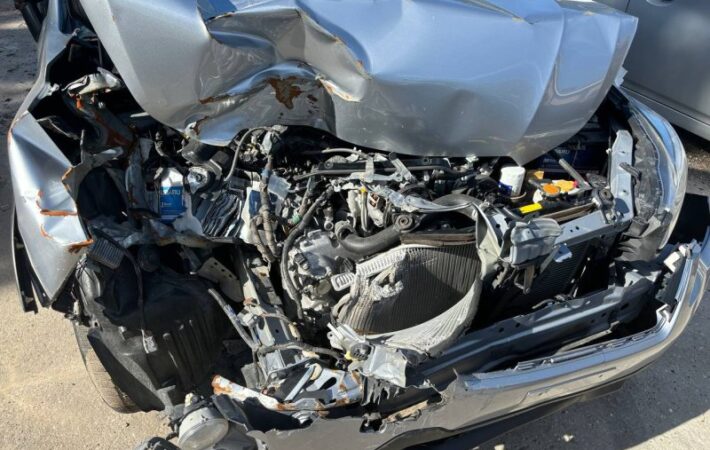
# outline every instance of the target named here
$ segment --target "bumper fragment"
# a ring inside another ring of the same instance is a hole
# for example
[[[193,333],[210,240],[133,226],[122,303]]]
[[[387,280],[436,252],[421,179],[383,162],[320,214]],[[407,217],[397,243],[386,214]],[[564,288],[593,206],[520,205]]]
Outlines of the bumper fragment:
[[[553,356],[520,363],[513,369],[461,375],[441,393],[442,402],[431,405],[408,419],[392,423],[384,423],[378,431],[362,431],[363,420],[359,418],[317,419],[309,427],[287,431],[248,431],[249,436],[264,443],[270,450],[279,449],[310,448],[314,435],[325,441],[336,438],[342,448],[402,448],[421,442],[417,435],[428,434],[443,437],[464,432],[477,426],[535,408],[562,398],[578,395],[607,386],[624,379],[647,366],[663,354],[684,330],[697,309],[707,289],[710,270],[710,227],[702,243],[696,242],[681,246],[685,255],[674,276],[680,277],[674,294],[675,305],[665,304],[656,311],[656,325],[644,331],[627,337],[580,348]],[[242,434],[241,426],[234,424],[231,432]]]

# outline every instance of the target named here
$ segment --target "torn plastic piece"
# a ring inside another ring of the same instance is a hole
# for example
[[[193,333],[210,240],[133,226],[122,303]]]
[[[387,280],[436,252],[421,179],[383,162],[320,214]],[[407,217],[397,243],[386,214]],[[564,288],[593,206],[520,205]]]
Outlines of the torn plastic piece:
[[[457,204],[447,205],[443,205],[432,202],[416,196],[404,195],[389,188],[377,185],[369,186],[371,191],[379,196],[386,198],[396,207],[404,211],[411,212],[426,212],[430,213],[455,211],[467,208],[471,206],[473,202],[462,202]]]
[[[511,232],[510,239],[510,253],[508,259],[509,263],[513,265],[518,265],[550,253],[554,247],[556,238],[562,234],[562,230],[559,224],[553,219],[538,218],[526,223],[522,222],[516,223]]]
[[[274,203],[274,210],[277,216],[280,214],[283,201],[286,197],[291,186],[289,182],[285,179],[276,175],[272,174],[269,177],[268,188],[268,192],[276,197],[276,201]]]
[[[399,387],[406,387],[406,369],[408,362],[406,357],[398,350],[378,345],[376,345],[369,356],[364,362],[357,364],[364,376],[371,376],[381,380],[387,381]]]
[[[366,376],[389,382],[400,387],[406,387],[406,368],[409,361],[399,350],[372,343],[356,332],[348,325],[343,324],[336,326],[329,323],[330,332],[328,336],[332,347],[345,351],[354,361],[350,366],[349,370],[359,370]],[[371,349],[363,359],[356,349],[364,346]]]
[[[395,153],[391,153],[389,156],[389,159],[392,163],[397,171],[405,181],[410,182],[416,182],[416,178],[409,170],[403,162],[397,157]]]
[[[244,298],[240,283],[235,274],[212,256],[198,269],[197,274],[213,282],[218,283],[221,291],[231,300],[237,302],[242,302]]]
[[[103,93],[122,88],[123,84],[121,80],[109,71],[98,66],[98,72],[86,75],[70,83],[65,87],[65,91],[74,97],[98,93]]]
[[[99,153],[90,153],[86,151],[81,151],[81,159],[80,163],[68,169],[62,176],[62,182],[73,197],[77,196],[79,186],[88,173],[95,168],[103,165],[109,161],[119,157],[123,154],[123,149],[119,147],[113,147],[105,150]]]

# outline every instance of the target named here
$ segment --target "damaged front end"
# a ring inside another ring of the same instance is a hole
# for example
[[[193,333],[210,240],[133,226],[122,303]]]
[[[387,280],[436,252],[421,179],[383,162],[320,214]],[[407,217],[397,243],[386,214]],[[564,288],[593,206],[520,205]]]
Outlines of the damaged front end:
[[[513,415],[620,381],[654,360],[681,333],[705,292],[710,256],[706,198],[691,206],[700,217],[687,224],[681,216],[688,167],[680,140],[665,120],[612,85],[633,36],[636,20],[594,4],[546,1],[506,8],[503,2],[392,2],[268,1],[257,4],[178,0],[160,6],[108,0],[86,2],[50,0],[39,35],[40,75],[10,129],[9,150],[15,199],[14,259],[23,308],[51,307],[72,318],[84,359],[97,358],[110,377],[112,394],[100,393],[117,411],[166,410],[182,448],[306,448],[314,438],[335,439],[345,448],[405,447],[470,431]],[[401,47],[397,58],[389,46],[417,34],[432,48]]]

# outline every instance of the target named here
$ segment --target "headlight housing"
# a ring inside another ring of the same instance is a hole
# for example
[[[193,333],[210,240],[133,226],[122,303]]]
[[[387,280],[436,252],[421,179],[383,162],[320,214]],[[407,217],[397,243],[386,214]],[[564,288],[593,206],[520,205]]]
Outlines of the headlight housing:
[[[658,157],[657,170],[662,189],[662,197],[656,215],[661,218],[663,233],[658,245],[659,249],[666,245],[678,219],[686,191],[688,165],[684,147],[678,135],[671,124],[660,115],[641,102],[628,96],[631,111],[638,119],[640,124],[655,148]]]

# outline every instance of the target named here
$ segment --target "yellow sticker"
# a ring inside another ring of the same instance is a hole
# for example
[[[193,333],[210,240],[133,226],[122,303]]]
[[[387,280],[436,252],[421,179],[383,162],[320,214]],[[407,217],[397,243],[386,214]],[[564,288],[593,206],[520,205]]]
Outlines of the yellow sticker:
[[[543,209],[543,206],[539,203],[534,203],[527,205],[523,206],[518,209],[522,214],[526,214],[534,212]]]

